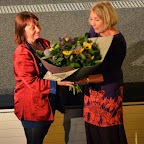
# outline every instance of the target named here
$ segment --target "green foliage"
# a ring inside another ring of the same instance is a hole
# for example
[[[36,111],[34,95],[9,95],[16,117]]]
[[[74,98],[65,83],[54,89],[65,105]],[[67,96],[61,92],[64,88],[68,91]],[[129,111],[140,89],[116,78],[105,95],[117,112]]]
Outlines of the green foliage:
[[[100,51],[98,46],[94,41],[94,43],[85,36],[82,36],[73,38],[66,36],[58,39],[60,40],[54,43],[49,55],[45,56],[44,57],[44,53],[41,51],[37,51],[37,56],[56,66],[61,66],[59,67],[67,66],[71,66],[75,68],[80,68],[86,66],[92,66],[98,64],[100,59],[101,61],[101,56]]]

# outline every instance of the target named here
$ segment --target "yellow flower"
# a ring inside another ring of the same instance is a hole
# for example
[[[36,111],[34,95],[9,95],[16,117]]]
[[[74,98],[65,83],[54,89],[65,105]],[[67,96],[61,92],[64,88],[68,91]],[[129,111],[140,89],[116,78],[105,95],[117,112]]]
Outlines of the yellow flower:
[[[64,55],[68,56],[72,54],[72,53],[71,49],[70,51],[66,51],[66,50],[62,52]]]
[[[83,52],[84,48],[81,47],[80,49],[76,49],[74,50],[74,54],[79,54]]]
[[[84,44],[84,48],[87,49],[87,50],[92,48],[92,45],[90,43],[86,42]]]
[[[69,41],[69,38],[67,37],[64,39],[67,41]]]

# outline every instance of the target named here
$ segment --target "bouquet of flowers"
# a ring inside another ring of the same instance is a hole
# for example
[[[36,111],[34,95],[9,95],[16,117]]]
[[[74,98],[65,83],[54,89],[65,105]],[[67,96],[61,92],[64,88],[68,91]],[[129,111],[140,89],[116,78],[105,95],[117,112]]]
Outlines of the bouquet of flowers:
[[[76,37],[73,38],[66,35],[64,36],[59,38],[59,41],[57,41],[44,51],[38,50],[37,49],[36,54],[41,60],[44,65],[48,70],[44,78],[46,79],[55,80],[62,80],[66,79],[72,81],[76,81],[88,76],[88,75],[92,73],[95,68],[101,63],[104,58],[111,43],[112,39],[112,37],[108,37],[108,47],[107,45],[105,46],[103,47],[103,44],[105,45],[105,41],[101,42],[101,38],[88,38],[86,34],[86,36]],[[78,85],[74,85],[77,90],[77,92],[80,92],[80,89]],[[107,48],[104,50],[102,50],[101,47],[105,48],[106,46]],[[75,91],[74,88],[73,86],[73,91]]]
[[[99,64],[101,57],[100,50],[96,42],[92,43],[93,42],[86,37],[76,37],[74,38],[66,36],[58,39],[60,40],[54,44],[51,49],[47,49],[44,51],[37,51],[37,55],[49,63],[59,67],[70,66],[74,68],[81,68],[85,66],[90,66]]]

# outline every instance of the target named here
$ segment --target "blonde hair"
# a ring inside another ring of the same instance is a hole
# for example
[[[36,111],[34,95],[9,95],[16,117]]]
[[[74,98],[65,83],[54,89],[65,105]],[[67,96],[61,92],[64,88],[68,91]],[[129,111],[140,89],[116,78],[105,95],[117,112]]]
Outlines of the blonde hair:
[[[101,2],[96,2],[92,7],[90,10],[90,12],[93,12],[97,14],[103,21],[106,25],[106,26],[105,30],[110,28],[114,26],[118,23],[118,16],[116,11],[110,2],[106,1],[99,1]]]

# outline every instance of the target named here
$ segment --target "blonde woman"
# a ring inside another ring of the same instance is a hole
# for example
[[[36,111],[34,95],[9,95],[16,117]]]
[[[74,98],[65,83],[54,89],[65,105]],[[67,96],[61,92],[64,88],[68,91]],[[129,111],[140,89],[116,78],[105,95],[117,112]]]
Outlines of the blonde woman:
[[[85,79],[79,81],[76,83],[82,84],[86,84],[85,92],[84,97],[84,111],[83,109],[85,125],[86,130],[87,144],[127,144],[127,141],[123,124],[123,114],[122,110],[123,94],[123,79],[122,64],[126,54],[126,44],[125,39],[120,31],[114,28],[118,21],[118,17],[116,12],[110,2],[106,1],[102,1],[97,3],[90,9],[90,13],[89,20],[91,26],[89,34],[90,37],[100,37],[113,36],[113,40],[104,60],[101,64],[98,69],[95,70],[94,74]]]

